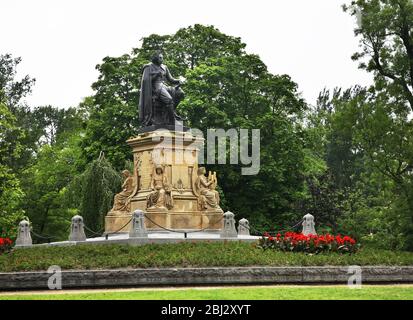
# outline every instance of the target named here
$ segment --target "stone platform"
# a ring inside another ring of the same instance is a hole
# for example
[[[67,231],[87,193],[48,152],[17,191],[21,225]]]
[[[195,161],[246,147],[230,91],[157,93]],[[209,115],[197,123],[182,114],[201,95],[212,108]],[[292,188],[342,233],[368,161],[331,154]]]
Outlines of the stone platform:
[[[121,244],[134,245],[157,244],[177,243],[188,242],[219,242],[232,241],[249,242],[253,243],[258,241],[262,237],[254,236],[243,236],[239,235],[236,237],[226,238],[222,238],[220,232],[198,232],[194,233],[188,230],[185,239],[185,233],[165,232],[149,232],[147,238],[131,238],[128,233],[109,235],[107,240],[105,236],[87,239],[86,241],[70,241],[54,242],[42,244],[37,244],[30,246],[15,246],[16,249],[21,248],[26,248],[42,246],[65,246],[80,245]]]

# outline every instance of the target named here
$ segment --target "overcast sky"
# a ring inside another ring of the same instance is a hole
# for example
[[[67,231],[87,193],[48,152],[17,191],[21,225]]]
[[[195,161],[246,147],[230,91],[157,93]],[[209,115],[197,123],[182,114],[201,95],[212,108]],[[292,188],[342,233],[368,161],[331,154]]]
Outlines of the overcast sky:
[[[325,87],[332,88],[336,86],[347,87],[356,84],[370,84],[371,76],[357,69],[357,64],[349,59],[358,47],[358,42],[353,33],[356,21],[342,10],[341,6],[347,0],[210,0],[206,1],[180,0],[135,1],[125,0],[0,0],[0,54],[10,53],[15,57],[21,56],[23,60],[18,69],[20,77],[26,74],[37,79],[32,95],[26,99],[30,106],[51,105],[62,107],[76,106],[84,97],[93,93],[91,85],[98,77],[95,67],[106,56],[117,56],[130,52],[133,47],[138,47],[140,39],[153,33],[162,34],[173,34],[180,28],[195,24],[213,25],[226,34],[240,37],[247,45],[247,52],[258,54],[273,74],[289,74],[298,84],[304,98],[314,105],[319,92]]]

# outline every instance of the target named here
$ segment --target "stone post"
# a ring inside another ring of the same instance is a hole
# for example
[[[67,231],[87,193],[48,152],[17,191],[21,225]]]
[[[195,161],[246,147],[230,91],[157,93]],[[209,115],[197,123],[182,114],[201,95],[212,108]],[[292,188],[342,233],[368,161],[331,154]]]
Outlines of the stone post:
[[[86,234],[85,236],[83,217],[77,215],[73,217],[72,216],[71,225],[71,229],[69,237],[69,241],[86,241]]]
[[[16,246],[32,246],[31,229],[30,222],[26,220],[22,220],[19,224],[16,242]]]
[[[311,234],[312,235],[317,235],[315,228],[314,216],[310,214],[306,214],[303,218],[304,222],[303,220],[302,227],[303,227],[302,231],[302,234],[306,235],[306,236]]]
[[[145,226],[145,215],[143,211],[141,210],[135,210],[132,216],[132,220],[131,227],[129,235],[130,238],[148,238],[148,233]]]
[[[235,224],[234,213],[230,212],[226,212],[223,216],[224,222],[224,226],[220,236],[222,238],[237,238],[238,235],[237,232]]]
[[[250,230],[249,221],[246,219],[240,219],[238,225],[238,235],[241,236],[250,236]]]

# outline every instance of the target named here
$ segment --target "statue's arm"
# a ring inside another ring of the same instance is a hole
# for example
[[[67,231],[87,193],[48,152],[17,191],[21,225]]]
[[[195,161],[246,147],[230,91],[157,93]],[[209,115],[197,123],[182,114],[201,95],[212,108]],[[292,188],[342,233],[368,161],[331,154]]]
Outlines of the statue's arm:
[[[181,81],[177,79],[173,78],[170,72],[168,67],[165,68],[166,75],[166,79],[171,83],[177,85],[181,83]]]
[[[200,182],[203,186],[207,188],[211,185],[213,181],[207,181],[205,177],[201,177]]]
[[[130,177],[128,178],[128,182],[127,187],[129,192],[130,191],[132,192],[134,189],[134,181],[132,177]]]

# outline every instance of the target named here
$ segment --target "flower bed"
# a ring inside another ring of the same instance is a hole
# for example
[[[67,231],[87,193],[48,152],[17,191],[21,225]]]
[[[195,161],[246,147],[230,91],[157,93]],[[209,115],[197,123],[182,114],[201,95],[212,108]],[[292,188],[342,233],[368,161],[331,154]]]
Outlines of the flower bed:
[[[359,245],[352,237],[338,235],[336,236],[328,234],[322,235],[309,235],[307,236],[301,233],[287,232],[283,235],[279,233],[275,236],[265,233],[260,241],[259,247],[265,250],[271,249],[288,252],[301,252],[317,254],[323,252],[354,253],[359,249]]]
[[[7,238],[4,238],[0,237],[0,254],[2,254],[11,250],[12,246],[13,243],[11,239]]]

